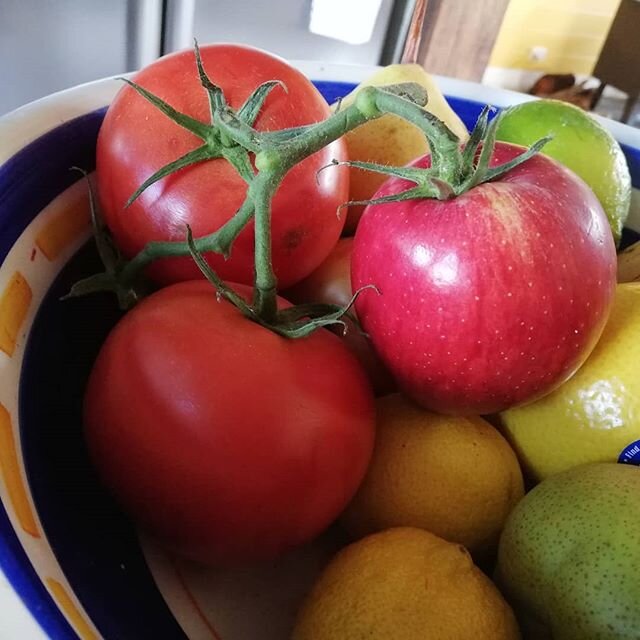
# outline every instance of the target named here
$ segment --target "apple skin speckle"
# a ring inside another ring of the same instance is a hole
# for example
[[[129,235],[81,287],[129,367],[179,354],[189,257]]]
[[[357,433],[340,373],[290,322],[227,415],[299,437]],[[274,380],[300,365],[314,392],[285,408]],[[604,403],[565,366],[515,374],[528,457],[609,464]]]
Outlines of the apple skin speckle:
[[[442,413],[487,415],[545,396],[575,372],[592,351],[608,317],[615,291],[616,255],[610,228],[600,203],[585,184],[555,162],[539,154],[497,180],[479,185],[455,198],[444,201],[426,199],[367,206],[356,232],[352,260],[352,289],[374,284],[382,294],[364,291],[356,302],[357,314],[377,353],[390,369],[400,388],[424,407]],[[498,142],[491,165],[501,164],[521,153],[521,148]],[[393,177],[384,184],[375,198],[403,191],[411,184]],[[417,160],[414,166],[429,167],[429,156]],[[421,354],[431,353],[428,364]]]

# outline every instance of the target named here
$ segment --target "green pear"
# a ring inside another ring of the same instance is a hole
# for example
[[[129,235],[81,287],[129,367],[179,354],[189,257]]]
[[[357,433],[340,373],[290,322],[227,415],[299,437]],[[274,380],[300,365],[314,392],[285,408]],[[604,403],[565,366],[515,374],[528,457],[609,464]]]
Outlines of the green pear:
[[[510,515],[501,537],[496,579],[521,620],[523,629],[537,629],[524,637],[534,640],[549,638],[556,640],[639,640],[640,633],[640,470],[631,464],[591,463],[549,477],[527,494]]]

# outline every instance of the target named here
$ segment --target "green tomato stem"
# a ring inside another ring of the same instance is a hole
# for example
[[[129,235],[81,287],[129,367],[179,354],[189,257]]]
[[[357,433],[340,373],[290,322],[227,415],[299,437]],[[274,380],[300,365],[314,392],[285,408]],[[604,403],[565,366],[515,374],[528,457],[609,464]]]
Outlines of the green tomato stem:
[[[453,185],[458,182],[462,174],[462,157],[459,138],[438,118],[418,105],[408,100],[380,90],[376,97],[376,104],[381,111],[394,114],[416,126],[423,132],[428,141],[432,158],[432,168],[440,180]]]
[[[246,168],[240,173],[249,185],[247,196],[242,206],[232,219],[214,233],[194,240],[193,244],[200,253],[213,252],[228,255],[234,241],[245,226],[255,215],[255,270],[254,311],[267,324],[274,323],[277,313],[276,291],[277,282],[272,265],[271,232],[271,205],[274,194],[289,170],[303,160],[367,121],[380,117],[386,111],[402,114],[411,112],[412,103],[398,93],[372,87],[368,91],[369,99],[364,110],[360,101],[340,110],[317,124],[295,129],[291,138],[284,131],[279,137],[270,132],[264,136],[242,121],[224,104],[214,110],[213,119],[218,131],[237,144],[237,148],[247,149],[256,153],[257,174],[252,178]],[[142,270],[158,259],[191,255],[189,243],[185,241],[149,242],[121,271],[123,282],[134,282]],[[425,99],[412,85],[400,86],[404,94],[417,95],[417,99]]]
[[[200,253],[212,252],[228,256],[232,245],[237,237],[254,215],[253,202],[246,198],[237,213],[214,233],[198,238],[193,242]],[[185,241],[154,241],[146,244],[144,248],[125,265],[120,273],[120,277],[124,283],[135,282],[141,271],[157,260],[165,258],[187,256],[191,253],[189,243]]]
[[[195,52],[200,81],[209,98],[211,123],[202,123],[178,111],[135,83],[128,82],[136,91],[178,124],[204,140],[204,145],[160,169],[137,190],[132,200],[151,184],[177,170],[194,163],[221,157],[230,162],[248,186],[245,200],[235,215],[216,232],[194,240],[189,229],[186,242],[150,242],[130,261],[80,283],[79,289],[130,291],[142,271],[157,259],[191,255],[205,275],[244,315],[281,335],[292,337],[306,335],[319,326],[340,322],[346,310],[336,309],[334,305],[308,305],[283,312],[277,310],[277,280],[273,269],[271,224],[272,200],[283,179],[294,166],[362,124],[388,114],[393,114],[413,124],[423,132],[431,148],[432,162],[429,169],[387,167],[365,163],[352,163],[362,168],[404,177],[416,185],[403,193],[378,199],[383,202],[423,197],[447,199],[485,180],[494,178],[512,167],[488,168],[495,140],[495,123],[487,126],[488,112],[483,113],[471,138],[472,147],[463,152],[458,138],[443,122],[422,108],[427,102],[427,95],[423,87],[414,83],[363,88],[349,106],[337,109],[330,117],[318,123],[274,132],[260,132],[252,127],[268,95],[280,82],[268,82],[257,88],[237,112],[228,106],[221,89],[210,80],[203,67],[197,42]],[[210,251],[229,256],[233,242],[253,217],[255,218],[255,278],[252,305],[245,303],[208,266],[202,254]],[[484,143],[477,163],[474,158],[481,142]],[[526,152],[517,161],[527,160]],[[255,154],[255,161],[251,163],[250,153]]]
[[[248,198],[253,201],[255,209],[255,274],[253,308],[254,313],[265,323],[270,324],[275,322],[277,315],[277,280],[273,269],[272,258],[271,215],[271,205],[274,193],[285,175],[272,172],[264,172],[256,177],[249,188]]]
[[[380,99],[388,109],[404,110],[413,103],[397,95],[372,87],[368,92],[370,100],[364,103],[365,109],[358,101],[288,140],[280,142],[262,143],[262,150],[256,158],[257,176],[249,188],[247,198],[253,200],[255,211],[255,278],[253,310],[266,324],[273,324],[277,316],[277,281],[272,266],[271,233],[271,202],[276,191],[288,171],[300,162],[363,123],[383,115],[384,110],[376,107]],[[226,132],[232,137],[237,134],[239,143],[248,136],[242,127],[232,126]]]

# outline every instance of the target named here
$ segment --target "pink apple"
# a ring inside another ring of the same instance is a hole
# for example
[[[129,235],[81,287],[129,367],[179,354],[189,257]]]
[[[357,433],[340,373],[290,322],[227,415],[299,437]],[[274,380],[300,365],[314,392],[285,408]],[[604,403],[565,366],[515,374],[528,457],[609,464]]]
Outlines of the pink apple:
[[[598,199],[580,178],[553,160],[539,154],[494,181],[481,184],[449,200],[420,199],[367,206],[355,236],[352,261],[352,283],[354,290],[373,283],[380,291],[365,290],[356,301],[357,313],[377,352],[405,392],[425,407],[444,413],[487,414],[527,402],[548,393],[573,374],[594,348],[609,314],[615,286],[616,255],[610,227]],[[502,164],[522,153],[522,147],[497,142],[490,166]],[[415,184],[394,176],[383,185],[375,198],[407,190]],[[414,166],[429,167],[429,156],[417,160]]]

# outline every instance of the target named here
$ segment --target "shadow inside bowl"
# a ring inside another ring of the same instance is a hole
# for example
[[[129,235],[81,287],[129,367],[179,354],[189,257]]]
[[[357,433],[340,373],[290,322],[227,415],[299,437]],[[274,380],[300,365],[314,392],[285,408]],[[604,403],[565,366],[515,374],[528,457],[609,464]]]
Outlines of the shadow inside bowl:
[[[106,638],[156,638],[183,640],[186,636],[171,613],[156,586],[142,554],[135,529],[102,488],[90,464],[82,435],[81,407],[86,381],[100,346],[120,315],[115,298],[105,294],[61,301],[73,283],[88,274],[101,269],[92,241],[78,252],[67,264],[53,283],[39,309],[31,330],[23,362],[20,390],[20,431],[25,464],[33,499],[47,538],[69,582],[94,624]]]

